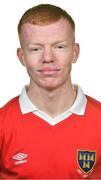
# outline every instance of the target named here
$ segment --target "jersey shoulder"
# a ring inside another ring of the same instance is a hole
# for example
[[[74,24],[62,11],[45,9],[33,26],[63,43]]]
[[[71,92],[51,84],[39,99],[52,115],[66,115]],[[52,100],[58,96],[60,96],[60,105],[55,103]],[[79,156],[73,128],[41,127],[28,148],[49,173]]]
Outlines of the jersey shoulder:
[[[101,102],[95,99],[94,98],[87,95],[86,95],[88,102],[93,106],[99,109],[100,107],[101,109]]]
[[[89,110],[92,114],[96,112],[96,113],[100,114],[100,118],[101,116],[101,102],[100,102],[92,97],[88,96],[89,95],[86,95],[87,99],[87,106]]]
[[[0,110],[0,120],[2,117],[6,117],[9,113],[11,115],[13,113],[19,110],[20,109],[19,106],[19,96],[17,96],[15,97],[5,104]]]

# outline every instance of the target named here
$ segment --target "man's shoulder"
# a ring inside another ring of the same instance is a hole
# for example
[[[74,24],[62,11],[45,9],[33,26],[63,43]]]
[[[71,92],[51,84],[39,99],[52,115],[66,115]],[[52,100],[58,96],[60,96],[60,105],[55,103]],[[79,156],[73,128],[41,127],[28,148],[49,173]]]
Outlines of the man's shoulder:
[[[98,105],[96,106],[101,107],[101,102],[94,98],[90,96],[86,95],[87,99],[88,100],[90,104],[94,105]]]
[[[15,110],[16,111],[18,109],[19,105],[19,96],[17,96],[13,98],[7,102],[4,106],[0,108],[0,116],[4,114],[4,115],[8,113],[7,112],[11,113],[12,112]]]
[[[15,97],[5,104],[0,110],[0,136],[4,133],[11,132],[8,130],[12,130],[15,126],[16,127],[18,121],[16,120],[20,119],[21,114],[20,110],[19,101],[19,96]]]
[[[88,107],[92,110],[96,110],[100,112],[101,114],[101,102],[90,96],[86,95],[87,99],[87,103]]]

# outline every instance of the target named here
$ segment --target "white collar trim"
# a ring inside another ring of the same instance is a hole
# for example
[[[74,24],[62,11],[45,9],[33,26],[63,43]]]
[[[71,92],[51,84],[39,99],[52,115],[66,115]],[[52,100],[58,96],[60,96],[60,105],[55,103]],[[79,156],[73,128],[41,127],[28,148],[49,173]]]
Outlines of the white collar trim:
[[[77,86],[78,92],[77,91],[77,96],[72,106],[70,107],[72,108],[67,109],[69,110],[63,113],[64,114],[68,112],[69,114],[69,112],[79,115],[84,115],[87,102],[87,99],[82,90],[80,86]],[[21,112],[24,114],[37,111],[41,111],[34,105],[33,105],[28,96],[26,91],[26,87],[25,86],[22,90],[21,94],[19,98],[20,108],[21,108]]]

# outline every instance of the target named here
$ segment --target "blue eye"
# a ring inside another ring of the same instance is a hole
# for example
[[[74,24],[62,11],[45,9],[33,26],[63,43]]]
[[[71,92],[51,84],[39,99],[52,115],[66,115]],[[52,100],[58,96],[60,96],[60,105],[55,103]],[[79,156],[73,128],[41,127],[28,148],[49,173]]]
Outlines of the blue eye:
[[[36,48],[33,47],[28,49],[30,50],[29,51],[33,52],[37,52],[41,50],[41,48],[37,47],[39,48],[35,47]]]
[[[58,46],[59,49],[62,49],[64,47],[62,46]]]
[[[64,49],[66,47],[63,45],[57,45],[56,48],[60,50]]]
[[[35,48],[31,48],[32,51],[38,51],[42,48],[36,47]]]
[[[38,48],[33,48],[33,51],[38,51],[40,49]]]

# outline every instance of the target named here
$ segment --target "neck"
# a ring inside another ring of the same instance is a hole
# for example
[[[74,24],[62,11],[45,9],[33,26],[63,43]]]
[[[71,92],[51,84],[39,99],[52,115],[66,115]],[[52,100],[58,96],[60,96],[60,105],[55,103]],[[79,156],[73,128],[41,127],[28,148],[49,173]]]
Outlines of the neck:
[[[43,111],[52,117],[54,117],[64,112],[69,109],[72,105],[75,99],[76,95],[76,90],[70,82],[69,84],[65,84],[63,88],[63,86],[51,91],[43,89],[41,89],[34,85],[34,86],[30,84],[28,88],[27,87],[27,92],[28,96],[33,104],[37,107],[42,111]]]

